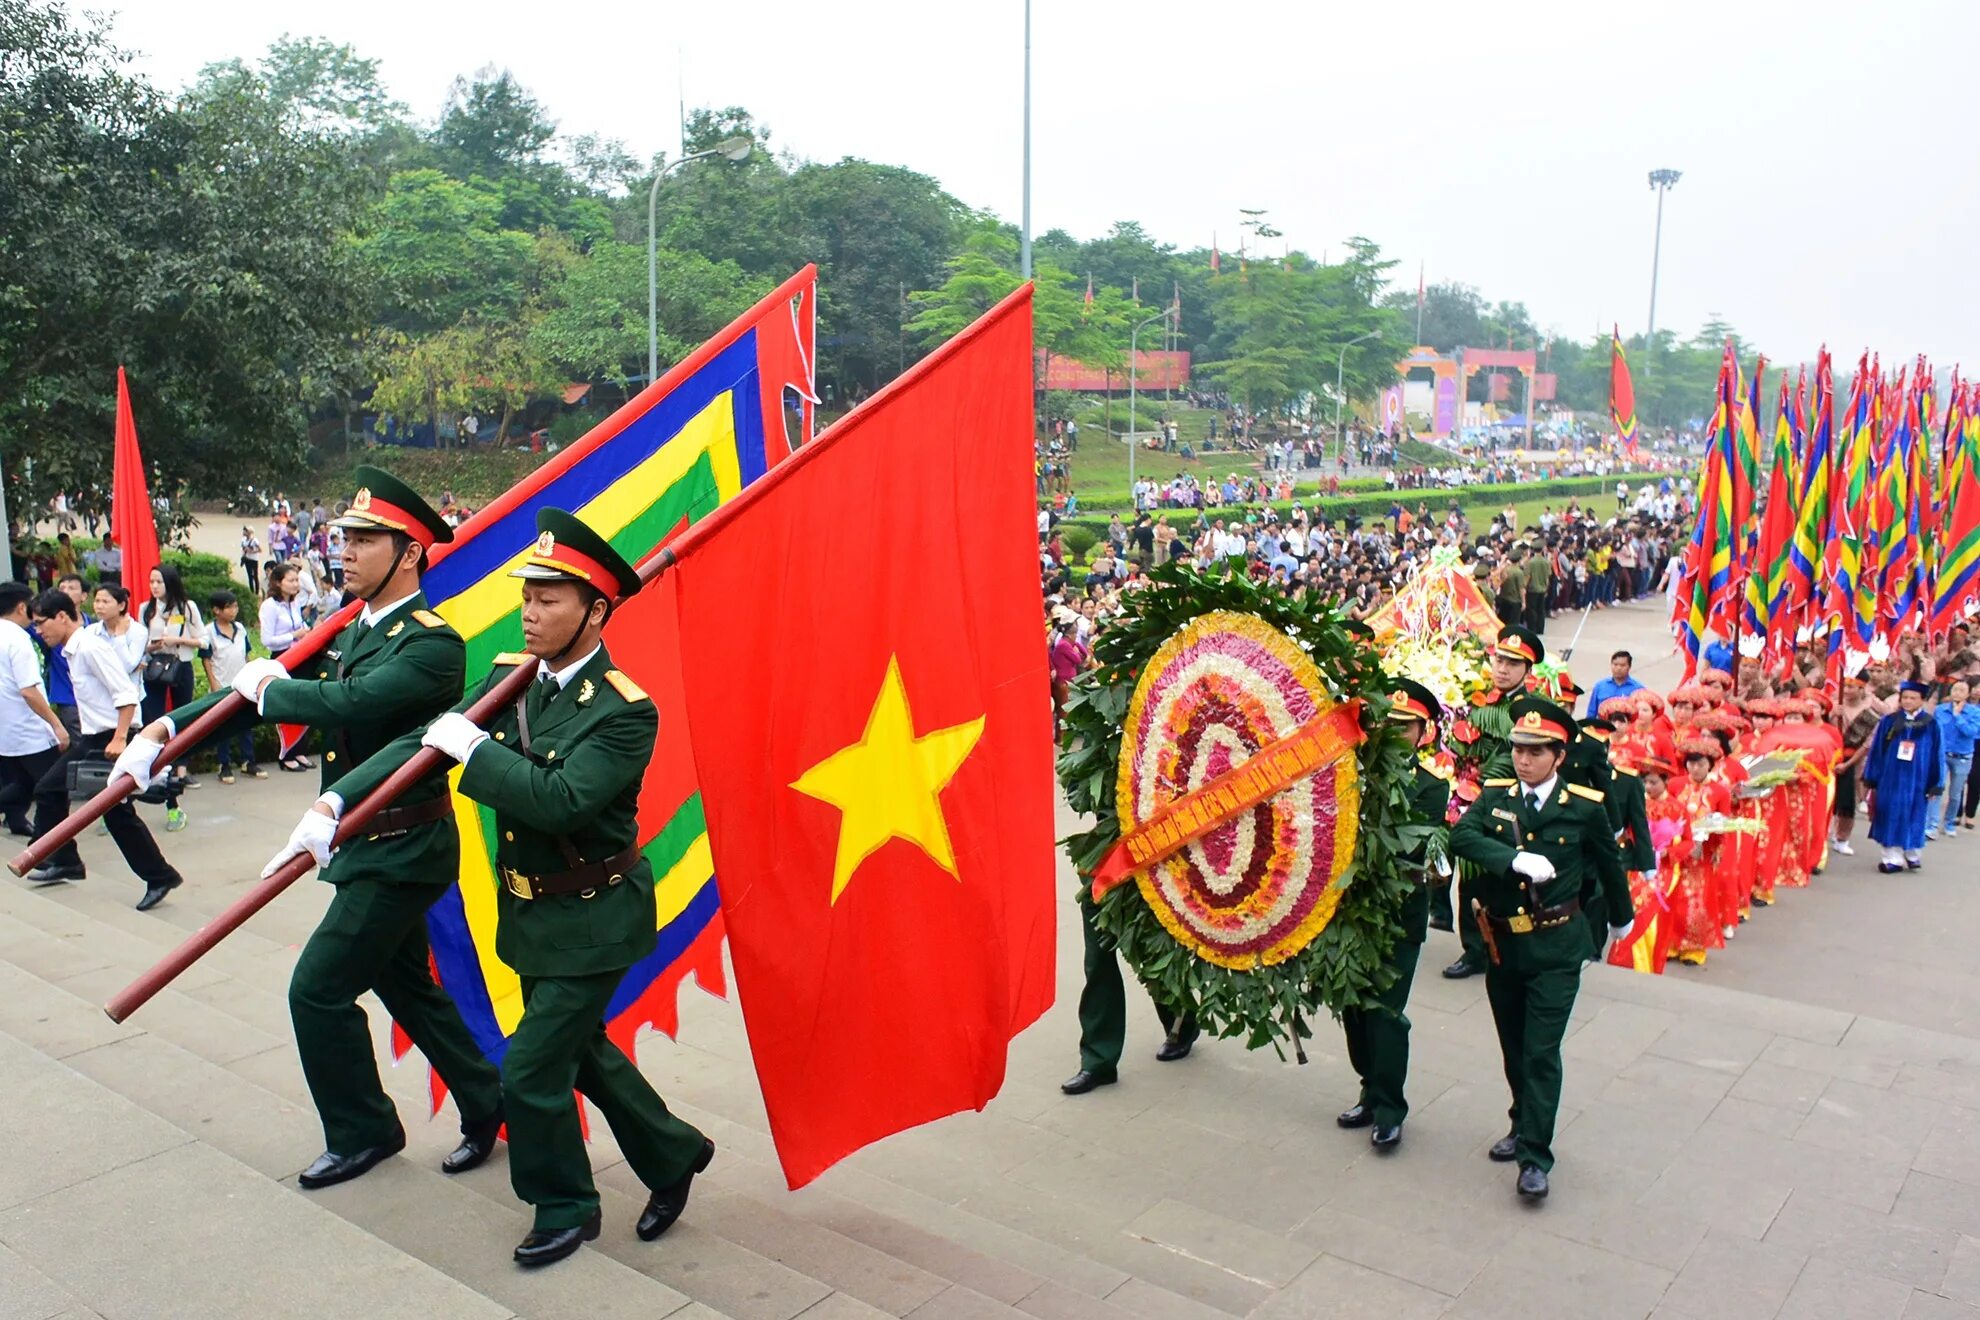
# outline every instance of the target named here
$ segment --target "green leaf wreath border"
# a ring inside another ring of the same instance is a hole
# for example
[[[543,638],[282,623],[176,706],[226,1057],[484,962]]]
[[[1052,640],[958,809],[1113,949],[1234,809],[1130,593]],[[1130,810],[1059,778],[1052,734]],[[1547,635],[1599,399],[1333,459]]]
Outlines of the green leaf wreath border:
[[[1096,666],[1075,679],[1063,711],[1057,773],[1072,809],[1094,817],[1093,827],[1062,840],[1081,879],[1078,901],[1158,1001],[1196,1015],[1203,1029],[1220,1038],[1243,1037],[1248,1048],[1293,1046],[1310,1033],[1304,1018],[1323,1006],[1334,1015],[1370,1004],[1396,977],[1387,960],[1401,932],[1400,911],[1414,881],[1401,860],[1436,831],[1409,806],[1416,752],[1387,717],[1390,681],[1380,668],[1380,653],[1366,628],[1312,595],[1295,600],[1235,573],[1204,572],[1175,561],[1154,570],[1151,587],[1123,595],[1125,614],[1102,631],[1095,645]],[[1309,653],[1336,699],[1362,698],[1365,740],[1356,751],[1362,802],[1354,855],[1341,880],[1344,892],[1332,922],[1304,949],[1280,964],[1239,971],[1199,959],[1165,930],[1135,884],[1119,885],[1094,906],[1089,874],[1120,837],[1115,787],[1128,702],[1144,668],[1163,642],[1192,619],[1218,609],[1254,614],[1289,635]]]

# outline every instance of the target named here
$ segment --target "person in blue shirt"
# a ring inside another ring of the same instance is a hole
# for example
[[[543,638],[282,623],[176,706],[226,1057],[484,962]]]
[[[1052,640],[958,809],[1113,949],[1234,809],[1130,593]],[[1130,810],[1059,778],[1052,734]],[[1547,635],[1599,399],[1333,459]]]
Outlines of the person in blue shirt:
[[[1709,667],[1723,670],[1730,674],[1733,670],[1736,659],[1732,648],[1724,639],[1715,639],[1705,648],[1704,655],[1705,664]]]
[[[1962,679],[1953,682],[1944,700],[1939,703],[1935,714],[1943,747],[1945,792],[1942,800],[1933,804],[1926,834],[1927,839],[1936,837],[1942,832],[1948,838],[1957,835],[1957,821],[1972,768],[1976,743],[1980,738],[1980,706],[1970,701],[1969,684]]]
[[[1617,650],[1611,656],[1611,675],[1597,682],[1588,696],[1587,713],[1592,716],[1598,713],[1607,700],[1618,697],[1628,697],[1644,689],[1645,685],[1632,677],[1633,656],[1628,650]]]

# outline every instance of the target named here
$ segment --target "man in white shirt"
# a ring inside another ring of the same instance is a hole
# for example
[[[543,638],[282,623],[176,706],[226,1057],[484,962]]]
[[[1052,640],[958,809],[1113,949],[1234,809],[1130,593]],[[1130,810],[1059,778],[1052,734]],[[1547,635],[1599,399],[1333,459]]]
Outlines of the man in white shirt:
[[[49,645],[64,648],[76,697],[81,734],[47,769],[34,788],[36,838],[53,828],[69,812],[67,766],[83,758],[114,758],[123,752],[141,697],[127,666],[105,637],[83,630],[74,600],[60,590],[49,590],[33,602],[34,625]],[[165,860],[128,797],[104,815],[104,821],[127,863],[147,888],[136,909],[147,912],[183,881],[179,873]],[[26,877],[33,884],[84,880],[87,871],[72,840]]]
[[[38,650],[28,632],[30,589],[19,582],[0,583],[0,810],[11,833],[27,837],[33,833],[27,814],[35,784],[69,744],[68,732],[46,698]]]

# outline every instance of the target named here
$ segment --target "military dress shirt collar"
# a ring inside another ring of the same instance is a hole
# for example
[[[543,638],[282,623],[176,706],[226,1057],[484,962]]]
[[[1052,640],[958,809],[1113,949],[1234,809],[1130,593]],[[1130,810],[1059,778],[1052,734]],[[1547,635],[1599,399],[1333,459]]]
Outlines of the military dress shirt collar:
[[[405,595],[393,601],[380,606],[372,602],[367,602],[359,615],[358,621],[361,626],[368,627],[406,605],[421,593],[417,587],[414,592]]]
[[[1539,785],[1530,788],[1522,782],[1515,784],[1514,791],[1527,802],[1542,807],[1546,805],[1559,784],[1558,772]]]
[[[546,667],[539,668],[539,682],[554,682],[561,690],[595,658],[602,646],[601,641],[582,657],[558,671],[552,672]]]

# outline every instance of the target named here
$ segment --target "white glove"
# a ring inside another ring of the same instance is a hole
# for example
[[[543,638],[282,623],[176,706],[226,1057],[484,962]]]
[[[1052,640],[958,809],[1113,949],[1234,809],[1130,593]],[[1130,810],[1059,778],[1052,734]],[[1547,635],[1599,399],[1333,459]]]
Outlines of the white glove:
[[[130,737],[113,764],[112,778],[119,774],[128,774],[135,782],[140,794],[150,787],[154,779],[154,764],[162,749],[162,744],[139,733]],[[168,773],[170,766],[158,767],[158,776]]]
[[[1609,941],[1613,943],[1627,939],[1633,929],[1634,924],[1633,919],[1631,922],[1620,926],[1609,926]]]
[[[421,741],[423,745],[440,751],[456,761],[465,764],[475,748],[488,739],[488,735],[464,715],[457,712],[448,712],[435,720],[428,728]]]
[[[1543,883],[1555,877],[1555,865],[1544,856],[1526,851],[1518,851],[1513,860],[1511,868],[1514,872],[1524,875],[1538,883]]]
[[[263,683],[272,680],[280,680],[289,677],[288,671],[279,661],[269,658],[261,658],[248,661],[234,679],[232,685],[234,690],[256,706],[260,711],[260,690]]]
[[[304,813],[285,846],[268,862],[261,873],[263,878],[271,876],[292,858],[306,854],[312,857],[319,868],[327,867],[333,854],[332,845],[341,812],[341,799],[332,794],[326,794],[317,801],[333,814],[326,815],[313,807]]]

